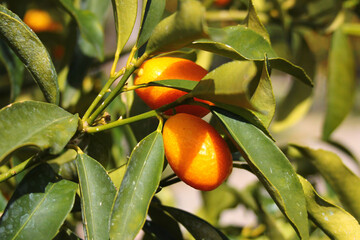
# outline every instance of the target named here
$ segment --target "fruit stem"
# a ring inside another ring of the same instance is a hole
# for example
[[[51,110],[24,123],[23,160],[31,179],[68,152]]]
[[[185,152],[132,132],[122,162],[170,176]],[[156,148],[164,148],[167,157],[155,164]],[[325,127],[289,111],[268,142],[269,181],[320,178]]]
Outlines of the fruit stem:
[[[5,181],[14,176],[20,173],[26,169],[28,169],[40,163],[40,162],[37,161],[38,159],[37,155],[35,155],[14,167],[8,170],[6,173],[0,174],[0,182],[1,182]]]
[[[87,132],[88,133],[94,133],[107,130],[113,128],[127,124],[138,121],[146,119],[152,117],[157,117],[158,115],[157,111],[156,110],[152,110],[135,116],[123,119],[121,118],[115,121],[104,125],[91,127],[84,127],[83,131]]]
[[[180,179],[177,177],[170,180],[166,181],[160,183],[159,187],[162,188],[172,185],[181,181],[181,179]]]

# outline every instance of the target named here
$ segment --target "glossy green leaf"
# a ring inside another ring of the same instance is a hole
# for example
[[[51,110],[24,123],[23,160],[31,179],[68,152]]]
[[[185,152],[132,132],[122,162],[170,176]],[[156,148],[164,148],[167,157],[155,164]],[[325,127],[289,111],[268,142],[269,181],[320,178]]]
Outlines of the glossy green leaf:
[[[195,239],[202,239],[223,240],[227,240],[228,238],[221,232],[213,226],[204,220],[190,213],[176,208],[164,206],[161,206],[161,208],[184,226],[191,234]]]
[[[194,89],[194,87],[199,83],[196,81],[187,80],[179,79],[171,79],[167,80],[163,80],[150,82],[149,81],[148,86],[159,86],[173,88],[181,90],[187,92],[189,92]]]
[[[299,176],[300,181],[302,184],[305,194],[306,198],[307,210],[309,214],[310,219],[320,228],[332,239],[342,240],[355,239],[360,236],[360,226],[357,220],[351,215],[347,212],[341,208],[327,201],[323,198],[317,193],[309,182],[303,177]]]
[[[15,14],[10,11],[2,5],[0,5],[0,35],[25,65],[32,75],[34,79],[39,86],[45,97],[48,102],[58,104],[59,102],[59,91],[56,71],[49,55],[45,47],[35,33]]]
[[[163,15],[163,14],[165,7],[166,1],[164,0],[157,0],[155,1],[146,1],[146,7],[147,11],[145,13],[137,42],[137,46],[138,48],[142,46],[148,40],[157,24],[159,23]]]
[[[278,104],[276,114],[275,120],[272,124],[271,129],[278,132],[283,130],[295,124],[304,117],[310,108],[312,104],[313,100],[313,90],[310,86],[306,85],[301,82],[297,81],[293,81],[289,91],[282,101]],[[316,61],[314,53],[311,50],[309,46],[301,34],[298,39],[298,44],[296,50],[294,60],[302,66],[312,79],[315,75]]]
[[[69,0],[60,0],[60,2],[64,7],[68,13],[72,16],[78,25],[81,35],[81,37],[79,45],[84,54],[88,56],[95,57],[102,61],[104,57],[104,33],[101,24],[95,14],[90,11],[77,9],[74,5],[73,1]]]
[[[291,145],[299,151],[304,158],[312,163],[329,184],[336,193],[344,207],[348,211],[359,221],[360,219],[360,200],[358,196],[360,196],[360,178],[349,169],[344,164],[340,158],[335,154],[331,152],[319,149],[320,150],[316,150],[298,145]]]
[[[274,116],[275,112],[275,108],[276,104],[271,81],[267,67],[268,62],[269,61],[265,60],[262,68],[260,78],[252,80],[256,82],[256,87],[250,99],[251,104],[260,111],[254,112],[254,113],[261,121],[267,129],[270,124]]]
[[[236,60],[244,60],[263,61],[265,55],[267,56],[271,67],[280,70],[293,76],[304,82],[306,84],[312,86],[312,82],[303,69],[282,58],[278,57],[272,48],[269,42],[262,36],[256,32],[248,28],[238,25],[240,26],[233,26],[220,29],[213,28],[209,28],[210,39],[202,39],[193,41],[188,47],[190,47],[212,52]]]
[[[260,130],[253,125],[228,112],[218,110],[212,111],[221,121],[231,136],[238,145],[243,153],[248,163],[258,178],[265,187],[283,213],[288,219],[298,234],[303,239],[308,239],[309,237],[307,216],[305,199],[303,191],[294,169],[282,151],[277,147],[273,141]]]
[[[78,115],[72,115],[56,105],[42,102],[28,101],[11,104],[0,110],[0,139],[6,139],[6,141],[0,141],[0,162],[10,153],[18,148],[31,145],[36,146],[42,150],[49,149],[51,154],[56,154],[60,153],[76,131],[78,126]]]
[[[154,55],[162,52],[166,52],[176,50],[181,48],[192,42],[193,40],[201,38],[206,36],[206,26],[204,20],[205,13],[205,9],[200,2],[193,0],[180,0],[179,3],[179,7],[178,11],[166,18],[161,21],[154,29],[146,47],[146,53],[150,55]]]
[[[25,71],[24,65],[21,61],[14,53],[5,43],[1,41],[0,44],[0,60],[4,65],[8,73],[9,78],[11,86],[10,101],[10,102],[14,102],[16,98],[20,93],[21,87],[23,81],[24,75],[24,69]]]
[[[81,195],[81,201],[82,213],[84,228],[84,233],[87,239],[102,239],[106,240],[109,239],[110,221],[112,206],[116,193],[115,187],[105,169],[97,161],[85,154],[77,154],[76,163],[79,180]]]
[[[253,30],[259,34],[264,37],[264,39],[270,43],[270,39],[269,35],[267,31],[261,22],[258,16],[254,5],[252,0],[250,0],[249,3],[248,15],[247,16],[245,20],[245,26]]]
[[[120,188],[114,205],[111,222],[110,235],[111,239],[133,239],[141,229],[145,221],[150,202],[158,187],[163,167],[164,153],[162,134],[156,131],[144,138],[133,151],[130,157],[128,167]]]
[[[112,4],[113,8],[115,23],[117,34],[117,51],[121,52],[123,48],[128,40],[133,30],[134,25],[136,20],[138,4],[138,1],[130,0],[112,0]]]
[[[226,63],[215,69],[206,75],[197,85],[193,90],[191,94],[195,97],[208,100],[217,103],[217,102],[235,106],[240,107],[254,109],[249,99],[249,84],[252,79],[256,74],[256,68],[253,62],[247,61],[231,61],[233,62]]]
[[[54,237],[70,211],[74,203],[76,191],[78,186],[76,183],[67,180],[61,179],[54,173],[49,165],[44,164],[38,166],[28,173],[20,183],[9,202],[3,215],[0,220],[0,239],[37,239],[50,240]]]
[[[355,83],[356,77],[355,60],[353,50],[347,37],[340,28],[333,34],[329,57],[329,67],[327,87],[327,107],[322,137],[325,139],[329,139],[332,133],[341,123],[349,113],[353,106],[356,88]]]

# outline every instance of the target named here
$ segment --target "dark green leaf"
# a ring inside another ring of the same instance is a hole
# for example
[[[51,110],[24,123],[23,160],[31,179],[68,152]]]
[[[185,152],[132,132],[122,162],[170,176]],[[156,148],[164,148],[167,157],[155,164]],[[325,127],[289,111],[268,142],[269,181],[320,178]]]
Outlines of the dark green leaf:
[[[110,232],[110,237],[114,239],[133,239],[141,229],[145,221],[150,202],[157,189],[160,179],[163,167],[164,153],[162,134],[156,131],[151,134],[142,140],[139,144],[133,151],[130,157],[130,161],[115,202],[112,216]]]
[[[53,240],[81,240],[78,236],[69,229],[61,229],[58,234],[57,234]]]
[[[116,28],[117,34],[117,49],[120,53],[128,40],[133,30],[137,14],[138,2],[139,1],[129,0],[112,0],[113,9]]]
[[[207,222],[200,218],[188,212],[178,209],[171,207],[162,206],[162,208],[185,227],[191,234],[195,239],[203,239],[222,240],[226,240],[228,239],[224,234]]]
[[[0,239],[39,239],[48,240],[53,239],[72,207],[74,202],[76,191],[78,187],[76,183],[66,180],[59,179],[52,170],[49,165],[44,164],[35,168],[26,175],[17,188],[9,202],[3,215],[0,220]]]
[[[356,71],[355,66],[355,61],[352,48],[346,36],[341,28],[334,32],[334,33],[330,50],[329,59],[329,67],[327,87],[327,107],[325,121],[323,128],[323,139],[329,139],[331,134],[341,123],[349,113],[353,107],[355,92],[355,82],[356,78],[355,75]]]
[[[49,55],[45,47],[37,36],[19,17],[7,9],[2,5],[0,5],[0,35],[25,65],[32,75],[39,86],[48,102],[58,104],[59,102],[59,91],[56,71]]]
[[[20,147],[31,145],[39,147],[42,150],[49,149],[51,154],[56,154],[60,153],[76,131],[78,126],[78,115],[72,115],[56,105],[42,102],[28,101],[24,102],[19,102],[10,105],[0,110],[0,139],[6,139],[6,141],[0,141],[0,162],[10,153]]]
[[[81,10],[76,8],[71,0],[59,0],[69,14],[74,18],[78,25],[81,35],[81,37],[79,45],[82,51],[88,56],[95,57],[102,61],[104,57],[104,36],[103,29],[100,23],[95,14],[90,11],[86,10]]]
[[[79,180],[81,195],[81,201],[84,230],[85,235],[87,239],[102,239],[106,240],[109,239],[110,220],[112,205],[114,201],[116,193],[116,190],[109,176],[104,168],[95,160],[85,154],[77,154],[76,163]]]
[[[299,176],[300,181],[302,184],[305,193],[307,206],[307,210],[309,214],[310,219],[328,235],[332,239],[345,240],[352,239],[356,239],[360,234],[360,226],[356,219],[347,212],[341,208],[327,201],[323,198],[317,193],[309,182],[303,177]]]
[[[314,165],[329,184],[337,194],[341,202],[348,211],[358,220],[360,220],[360,200],[358,196],[360,196],[360,178],[356,175],[349,169],[344,164],[340,158],[335,154],[331,152],[323,150],[313,150],[313,149],[297,145],[291,145],[301,153],[304,158],[309,161]]]
[[[306,84],[312,86],[312,82],[303,69],[282,58],[278,57],[272,48],[269,42],[262,36],[250,29],[240,25],[238,26],[233,26],[220,29],[210,28],[209,31],[211,39],[202,39],[194,41],[187,47],[190,47],[200,49],[207,51],[213,52],[217,54],[237,60],[244,60],[263,61],[265,54],[268,58],[271,67],[287,73],[297,78]]]
[[[256,175],[263,184],[283,213],[289,220],[298,234],[303,239],[308,239],[309,237],[307,216],[305,198],[301,185],[292,166],[286,157],[271,139],[253,125],[235,116],[228,112],[219,111],[215,110],[214,113],[222,122],[234,140],[239,146],[241,151],[245,154],[244,156]]]
[[[248,15],[247,16],[245,20],[245,24],[248,28],[253,30],[262,36],[270,43],[270,38],[268,33],[263,25],[260,20],[258,16],[252,0],[250,0],[249,3]]]
[[[0,60],[4,65],[8,73],[9,78],[11,86],[10,101],[10,102],[14,102],[16,98],[20,93],[21,87],[23,81],[24,73],[24,69],[25,71],[24,65],[21,61],[14,53],[10,48],[1,41],[0,42]]]
[[[265,60],[262,67],[261,74],[259,78],[252,81],[257,81],[255,90],[251,97],[250,101],[253,106],[260,111],[254,112],[254,113],[261,121],[265,126],[266,128],[269,127],[275,113],[275,108],[276,104],[271,81],[267,67],[268,62],[269,61]]]
[[[147,12],[146,10],[139,36],[137,42],[137,46],[138,48],[142,46],[148,40],[157,24],[159,23],[162,17],[165,7],[166,0],[157,0],[155,1],[146,1],[146,5]]]
[[[254,109],[249,99],[249,84],[251,80],[256,74],[256,68],[253,62],[247,61],[234,61],[224,64],[207,74],[196,86],[191,93],[193,96],[211,101],[215,103],[219,102],[220,103],[237,106],[238,107]]]
[[[166,52],[176,50],[181,48],[192,42],[193,40],[207,36],[206,35],[206,28],[204,20],[205,10],[201,3],[197,1],[193,0],[183,0],[179,1],[180,5],[178,11],[168,17],[164,19],[156,26],[151,35],[148,42],[146,49],[146,53],[150,55],[154,55],[162,52]]]

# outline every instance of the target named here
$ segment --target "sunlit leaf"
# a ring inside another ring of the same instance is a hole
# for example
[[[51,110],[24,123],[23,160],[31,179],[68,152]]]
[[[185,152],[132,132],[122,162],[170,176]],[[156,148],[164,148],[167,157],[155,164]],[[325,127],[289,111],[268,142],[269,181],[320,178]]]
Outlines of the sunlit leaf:
[[[114,201],[116,193],[116,190],[109,176],[104,168],[95,160],[85,154],[77,154],[76,163],[79,180],[81,195],[81,203],[84,229],[84,233],[87,239],[102,239],[106,240],[109,239],[110,220],[112,205]]]
[[[36,146],[42,150],[49,149],[50,153],[55,154],[60,153],[76,131],[78,126],[78,115],[72,115],[56,105],[42,102],[28,101],[24,102],[19,102],[11,104],[0,110],[0,139],[6,139],[6,141],[0,141],[0,162],[9,154],[18,148],[25,146]]]
[[[319,149],[320,150],[315,150],[310,148],[297,145],[292,145],[295,149],[299,151],[303,157],[305,159],[312,163],[329,184],[336,193],[344,207],[348,211],[358,220],[360,220],[360,200],[358,196],[360,196],[360,178],[349,169],[344,164],[340,158],[335,154],[331,152]]]
[[[139,1],[129,0],[112,0],[112,4],[113,8],[115,23],[117,34],[117,49],[120,53],[128,40],[133,30],[137,14],[138,2]]]
[[[15,14],[10,11],[2,5],[0,5],[0,36],[10,47],[25,65],[30,72],[44,94],[45,98],[48,102],[58,104],[59,102],[59,91],[56,71],[49,55],[45,47],[35,33]]]
[[[213,226],[204,220],[190,213],[176,208],[164,206],[160,206],[164,211],[168,213],[185,227],[191,234],[195,239],[202,239],[223,240],[227,240],[228,238],[221,232]]]
[[[0,239],[39,239],[50,240],[54,237],[70,211],[74,203],[76,191],[78,186],[76,183],[67,180],[61,179],[54,173],[49,165],[44,164],[35,168],[25,176],[14,193],[7,206],[5,211],[0,220]]]
[[[95,14],[90,11],[86,10],[77,9],[74,5],[73,1],[69,0],[60,0],[60,2],[72,17],[74,18],[78,25],[82,37],[79,45],[82,51],[88,56],[95,57],[102,61],[104,57],[104,33],[101,24],[97,18]]]
[[[353,107],[355,92],[355,79],[356,81],[355,72],[355,61],[353,53],[353,50],[347,37],[340,28],[333,34],[329,57],[329,67],[327,87],[327,107],[324,126],[323,127],[323,139],[329,139],[332,133],[341,123],[349,113]]]
[[[141,229],[145,221],[150,202],[158,187],[163,167],[164,152],[163,141],[161,133],[155,131],[142,140],[139,144],[133,151],[130,158],[126,173],[122,182],[114,205],[111,222],[110,235],[111,239],[133,239]]]
[[[201,38],[206,36],[206,26],[204,20],[205,9],[200,2],[193,0],[180,0],[179,3],[179,7],[178,11],[168,17],[164,19],[156,26],[151,35],[148,42],[146,49],[146,54],[153,55],[158,53],[176,50],[181,48],[192,42],[193,40]]]
[[[305,199],[303,191],[294,169],[287,158],[271,139],[260,130],[253,125],[230,113],[214,109],[213,113],[220,119],[231,136],[238,145],[243,153],[245,158],[255,174],[265,187],[283,213],[288,219],[298,234],[303,239],[308,239],[309,237],[307,216]]]
[[[270,66],[289,74],[297,78],[306,84],[312,86],[312,81],[303,69],[282,58],[279,58],[272,48],[270,44],[264,37],[252,30],[243,26],[238,25],[219,29],[215,28],[209,28],[210,39],[202,39],[196,40],[187,46],[188,47],[200,49],[214,53],[237,60],[244,60],[263,61],[265,55],[268,57]]]
[[[151,36],[152,32],[161,19],[165,8],[165,5],[166,1],[164,0],[157,0],[155,1],[146,1],[146,11],[144,14],[142,25],[141,27],[139,36],[137,42],[137,46],[138,48],[142,46],[149,38]]]
[[[360,234],[360,226],[356,219],[347,212],[341,208],[327,201],[323,198],[317,193],[309,182],[303,177],[299,176],[300,181],[302,184],[305,193],[307,206],[307,210],[309,214],[310,219],[328,235],[332,239],[345,240],[352,239],[356,239]]]
[[[226,63],[215,69],[206,75],[197,85],[192,91],[191,94],[195,97],[208,100],[217,103],[217,102],[235,106],[240,107],[254,109],[249,99],[250,95],[249,90],[249,84],[252,79],[256,74],[256,68],[253,62],[247,61],[231,61],[233,62]]]
[[[13,102],[20,93],[21,87],[23,81],[24,75],[24,69],[25,71],[24,65],[21,61],[14,53],[10,48],[1,41],[0,44],[0,60],[4,65],[8,73],[9,78],[11,86],[10,101],[11,102]]]
[[[249,28],[253,30],[261,35],[269,42],[270,42],[270,38],[268,33],[263,25],[260,20],[258,16],[252,0],[250,0],[249,3],[248,15],[247,16],[245,20],[245,25]]]
[[[265,60],[262,68],[260,78],[252,80],[256,82],[256,87],[251,97],[250,102],[259,111],[254,111],[254,113],[261,121],[265,126],[265,127],[269,127],[275,113],[275,108],[276,104],[271,81],[267,67],[267,60]]]

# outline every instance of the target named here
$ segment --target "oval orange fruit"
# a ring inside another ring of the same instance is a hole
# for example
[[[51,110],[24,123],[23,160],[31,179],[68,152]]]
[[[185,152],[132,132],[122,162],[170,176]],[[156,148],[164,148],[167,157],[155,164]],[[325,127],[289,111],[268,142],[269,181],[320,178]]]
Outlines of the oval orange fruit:
[[[137,85],[147,83],[152,81],[156,81],[168,79],[181,79],[195,81],[200,81],[208,72],[200,66],[189,60],[181,58],[171,57],[159,57],[148,60],[141,65],[134,80],[134,84]],[[155,109],[167,104],[173,102],[180,97],[186,94],[186,92],[172,88],[153,86],[141,88],[135,90],[138,95],[150,108]],[[187,113],[201,117],[205,116],[210,111],[202,106],[194,105],[180,105],[175,108],[176,113]],[[172,109],[164,112],[169,115],[172,115]],[[209,102],[204,100],[196,99],[194,100],[212,104]]]
[[[62,30],[62,25],[59,23],[55,22],[48,12],[45,11],[40,9],[30,9],[25,13],[23,21],[35,32],[42,32],[47,31],[54,32]]]
[[[219,186],[229,175],[232,170],[232,155],[226,143],[216,130],[208,123],[198,117],[184,113],[179,113],[169,118],[165,123],[163,130],[163,134],[165,153],[168,162],[176,175],[183,181],[194,188],[205,191],[212,190]]]

